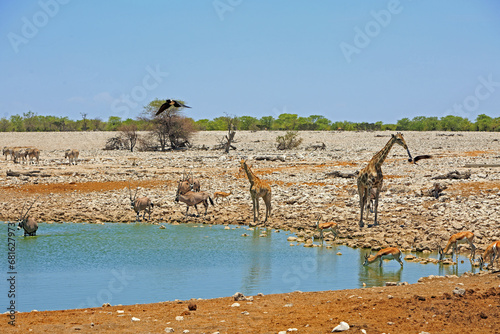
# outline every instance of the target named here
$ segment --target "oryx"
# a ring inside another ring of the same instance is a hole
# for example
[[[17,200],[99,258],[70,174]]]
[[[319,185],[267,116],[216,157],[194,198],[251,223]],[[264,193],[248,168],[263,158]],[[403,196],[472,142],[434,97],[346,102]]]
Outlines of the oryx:
[[[28,214],[30,210],[33,206],[37,199],[35,199],[31,205],[23,215],[24,208],[24,204],[21,210],[21,214],[20,217],[17,222],[18,222],[18,230],[22,228],[24,229],[24,236],[36,236],[36,232],[38,228],[38,224],[34,218],[33,217],[29,217]]]
[[[137,198],[137,194],[138,190],[137,188],[133,197],[132,196],[132,195],[130,187],[130,181],[129,184],[129,195],[132,209],[137,213],[136,221],[140,221],[140,211],[144,211],[142,218],[145,219],[145,217],[146,211],[149,215],[148,220],[149,222],[151,218],[151,215],[154,205],[148,197],[143,197]]]

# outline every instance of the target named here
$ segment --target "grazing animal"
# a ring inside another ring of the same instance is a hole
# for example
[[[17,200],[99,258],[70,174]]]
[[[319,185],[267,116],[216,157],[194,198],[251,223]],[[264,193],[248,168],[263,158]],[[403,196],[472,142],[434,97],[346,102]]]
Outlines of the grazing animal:
[[[129,186],[129,195],[132,209],[136,212],[136,222],[141,220],[140,217],[140,212],[144,210],[142,218],[145,219],[145,214],[147,213],[149,214],[148,219],[149,222],[151,219],[151,214],[153,210],[154,205],[148,197],[144,197],[136,198],[138,189],[136,189],[136,191],[133,197],[132,196],[130,188],[130,183]]]
[[[400,263],[401,267],[403,267],[403,263],[401,259],[401,253],[399,249],[395,247],[389,247],[383,249],[379,251],[374,255],[369,256],[369,254],[365,254],[365,260],[363,264],[365,266],[366,266],[374,262],[378,259],[379,261],[379,267],[383,266],[382,265],[382,261],[383,259],[387,259],[391,260],[393,259]]]
[[[5,160],[7,160],[8,156],[12,156],[10,157],[13,158],[13,148],[11,147],[4,146],[3,151],[2,150],[4,157],[5,155]]]
[[[232,194],[232,191],[231,191],[228,193],[220,191],[221,192],[215,192],[214,194],[214,198],[216,202],[217,203],[218,203],[218,199],[221,198],[226,198]]]
[[[254,222],[259,222],[259,198],[262,197],[266,206],[266,214],[264,224],[266,223],[268,218],[271,214],[271,187],[268,182],[262,180],[255,175],[248,165],[245,160],[240,160],[240,170],[243,170],[245,172],[250,183],[250,192],[253,206]]]
[[[494,264],[495,259],[499,259],[500,257],[500,241],[495,241],[490,244],[486,249],[483,254],[479,256],[479,266],[480,270],[482,270],[485,262],[489,262],[488,268]]]
[[[23,215],[24,205],[22,206],[20,218],[18,220],[18,230],[22,228],[23,228],[24,232],[24,236],[36,236],[36,232],[38,229],[38,224],[36,221],[33,217],[29,217],[28,214],[30,210],[33,206],[37,199],[35,199],[31,205]]]
[[[36,163],[38,164],[39,162],[40,150],[36,148],[28,148],[26,151],[30,161],[31,163],[32,159],[36,159]]]
[[[475,250],[476,248],[473,243],[474,235],[471,231],[466,231],[460,232],[452,235],[449,240],[444,250],[438,245],[439,261],[443,260],[445,254],[452,248],[452,252],[451,257],[453,260],[453,254],[456,253],[457,262],[458,264],[458,244],[468,243],[471,249],[471,261],[474,261],[475,255]]]
[[[390,140],[387,143],[384,148],[374,155],[366,167],[360,171],[357,181],[360,206],[360,214],[359,227],[364,227],[363,218],[363,212],[367,205],[372,189],[376,189],[374,208],[374,225],[378,225],[377,219],[379,194],[383,184],[383,175],[381,167],[393,145],[398,144],[404,147],[406,150],[410,159],[411,159],[411,155],[406,143],[401,133],[397,133],[396,135],[392,135]]]
[[[65,158],[68,158],[69,164],[74,164],[76,165],[78,160],[79,152],[77,149],[67,149],[65,152]]]
[[[27,152],[26,148],[22,147],[15,147],[17,148],[13,148],[12,154],[14,162],[14,163],[18,163],[25,162],[27,154]]]
[[[176,100],[167,99],[165,103],[161,105],[157,112],[156,111],[156,116],[160,114],[164,111],[170,108],[170,107],[174,107],[179,108],[179,107],[192,108]]]
[[[201,203],[205,206],[205,211],[204,215],[206,216],[209,204],[209,201],[214,207],[214,202],[207,192],[201,191],[203,192],[197,192],[189,191],[183,194],[181,193],[180,184],[179,182],[179,186],[176,193],[175,202],[181,201],[187,205],[185,217],[187,219],[189,207],[194,206],[199,216],[198,208],[197,210],[197,205]]]
[[[323,233],[328,230],[334,235],[334,239],[338,237],[338,224],[333,222],[329,222],[319,223],[322,217],[321,215],[318,215],[318,219],[316,223],[316,227],[320,232],[320,237],[322,241],[324,240]]]

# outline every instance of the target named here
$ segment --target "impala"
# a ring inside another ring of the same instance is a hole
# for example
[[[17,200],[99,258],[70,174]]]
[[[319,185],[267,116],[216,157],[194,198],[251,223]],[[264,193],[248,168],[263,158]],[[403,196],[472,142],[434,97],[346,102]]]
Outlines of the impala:
[[[460,232],[455,234],[451,236],[444,250],[438,245],[439,261],[443,260],[445,254],[452,248],[452,253],[451,257],[453,260],[453,253],[455,253],[457,258],[458,263],[458,244],[468,243],[471,249],[471,261],[474,261],[475,253],[476,248],[473,243],[474,235],[471,231]]]
[[[380,250],[374,255],[365,254],[365,260],[363,264],[365,266],[366,266],[374,262],[378,259],[379,261],[379,267],[383,266],[382,265],[382,261],[383,259],[387,259],[391,260],[393,259],[400,263],[401,267],[403,267],[403,263],[401,259],[401,253],[399,249],[395,247],[390,247]]]
[[[489,263],[488,268],[493,265],[494,262],[496,258],[500,258],[500,241],[497,241],[493,242],[487,247],[482,256],[480,254],[479,259],[479,266],[480,270],[482,270],[485,262],[489,259]]]
[[[214,198],[216,202],[218,202],[218,198],[226,198],[232,194],[232,191],[231,191],[228,193],[220,191],[218,192],[214,192]]]
[[[316,223],[316,227],[320,232],[320,237],[323,243],[323,235],[324,231],[328,230],[333,233],[334,237],[334,239],[338,237],[338,224],[333,222],[329,222],[319,223],[322,217],[321,214],[320,214]]]

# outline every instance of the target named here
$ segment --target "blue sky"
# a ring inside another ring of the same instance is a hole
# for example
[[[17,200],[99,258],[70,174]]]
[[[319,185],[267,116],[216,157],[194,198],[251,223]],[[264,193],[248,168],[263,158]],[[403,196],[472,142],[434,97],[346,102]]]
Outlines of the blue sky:
[[[333,121],[374,122],[394,123],[403,117],[456,115],[474,120],[479,114],[500,117],[500,1],[422,0],[359,1],[225,0],[191,1],[179,0],[163,1],[28,0],[0,2],[0,48],[1,80],[0,118],[31,111],[39,115],[66,116],[77,121],[84,112],[88,118],[136,118],[152,99],[182,99],[193,108],[183,112],[196,120],[227,115],[263,117],[289,113],[301,116],[322,115]]]

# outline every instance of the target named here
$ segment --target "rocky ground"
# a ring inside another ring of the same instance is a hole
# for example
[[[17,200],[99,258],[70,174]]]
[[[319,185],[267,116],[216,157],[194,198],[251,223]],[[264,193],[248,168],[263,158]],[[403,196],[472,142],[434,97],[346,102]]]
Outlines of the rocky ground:
[[[39,165],[15,164],[9,160],[0,160],[1,175],[0,220],[12,220],[19,217],[21,205],[37,200],[30,213],[41,222],[128,222],[136,220],[130,205],[128,183],[132,184],[132,193],[138,187],[138,196],[149,196],[155,205],[152,222],[183,222],[186,205],[174,202],[178,181],[184,172],[191,172],[201,180],[201,188],[213,195],[215,191],[233,192],[230,196],[209,207],[207,216],[194,217],[194,208],[190,209],[189,221],[228,224],[253,224],[253,218],[248,179],[238,173],[240,159],[247,159],[258,176],[272,184],[272,215],[269,226],[294,231],[307,242],[316,232],[314,228],[317,214],[321,214],[323,221],[339,222],[340,238],[334,241],[356,247],[370,247],[375,250],[385,246],[395,246],[405,249],[436,250],[438,244],[444,245],[453,233],[469,230],[475,234],[475,243],[482,250],[493,240],[500,240],[500,211],[498,207],[500,196],[500,133],[472,133],[409,132],[404,134],[412,155],[432,154],[433,158],[419,161],[417,165],[408,163],[406,152],[399,146],[392,149],[383,166],[384,186],[379,205],[379,227],[358,228],[359,208],[356,179],[336,176],[353,173],[364,167],[374,154],[384,146],[391,134],[387,132],[300,132],[303,142],[297,150],[281,151],[276,150],[276,137],[284,133],[267,132],[237,132],[236,150],[227,155],[220,151],[199,149],[217,145],[224,132],[199,132],[192,139],[195,148],[187,151],[153,152],[103,151],[106,139],[117,134],[108,132],[70,133],[0,133],[0,146],[36,146],[42,151]],[[64,151],[67,147],[80,149],[79,165],[69,165],[64,159]],[[433,187],[435,181],[447,187],[438,199],[421,193]],[[471,174],[468,179],[432,179],[454,171]],[[33,176],[7,177],[6,171],[22,172],[41,171]],[[325,143],[326,150],[307,148],[316,143]],[[255,160],[266,157],[278,160]],[[265,206],[261,200],[261,217]],[[373,214],[366,222],[372,222]]]
[[[212,194],[216,191],[233,192],[230,196],[209,207],[207,216],[195,216],[192,209],[188,221],[215,224],[253,224],[248,180],[238,172],[241,159],[247,159],[257,175],[271,184],[273,212],[268,226],[294,231],[306,245],[317,232],[314,227],[317,215],[321,214],[324,220],[339,223],[339,238],[333,241],[355,247],[371,247],[373,251],[389,245],[419,251],[434,250],[456,232],[471,230],[479,253],[493,240],[500,240],[500,133],[406,132],[404,136],[413,156],[432,154],[432,158],[409,164],[405,150],[398,146],[393,148],[383,166],[384,186],[379,205],[379,226],[358,228],[359,205],[355,178],[344,177],[364,167],[374,154],[386,144],[392,134],[387,132],[299,132],[304,142],[296,150],[282,151],[276,150],[276,137],[284,133],[268,131],[264,132],[236,132],[236,149],[227,155],[211,148],[220,142],[224,132],[199,132],[193,138],[194,149],[171,152],[103,151],[107,139],[117,134],[108,132],[70,133],[0,133],[0,146],[36,146],[42,151],[39,164],[15,164],[9,160],[0,159],[0,221],[15,220],[20,214],[20,209],[36,200],[30,214],[41,222],[133,222],[136,216],[130,207],[128,184],[138,188],[138,196],[149,196],[155,205],[151,223],[165,222],[184,223],[185,204],[174,202],[178,179],[188,170],[201,180],[201,189]],[[274,333],[296,327],[300,333],[327,333],[341,321],[347,321],[358,332],[363,329],[370,333],[460,332],[466,325],[469,332],[498,332],[499,278],[490,274],[457,279],[441,279],[428,284],[346,291],[290,294],[258,297],[251,303],[243,302],[239,308],[232,308],[228,298],[197,302],[199,309],[188,314],[186,303],[166,303],[74,311],[34,312],[18,315],[20,329],[38,332],[86,332],[95,330],[113,332],[163,332],[167,326],[179,332],[188,328],[193,333],[232,333],[245,332]],[[64,149],[80,149],[79,165],[69,165],[64,159]],[[436,183],[446,188],[438,199],[424,193]],[[471,174],[467,179],[433,179],[456,171],[461,175]],[[465,296],[451,293],[455,287],[466,287]],[[325,149],[311,149],[312,145],[325,143]],[[21,176],[7,176],[8,172],[20,172]],[[174,320],[184,314],[184,322]],[[142,319],[132,323],[131,316]],[[265,207],[261,201],[261,217]],[[372,215],[365,222],[372,223]],[[121,308],[125,313],[116,314]]]

